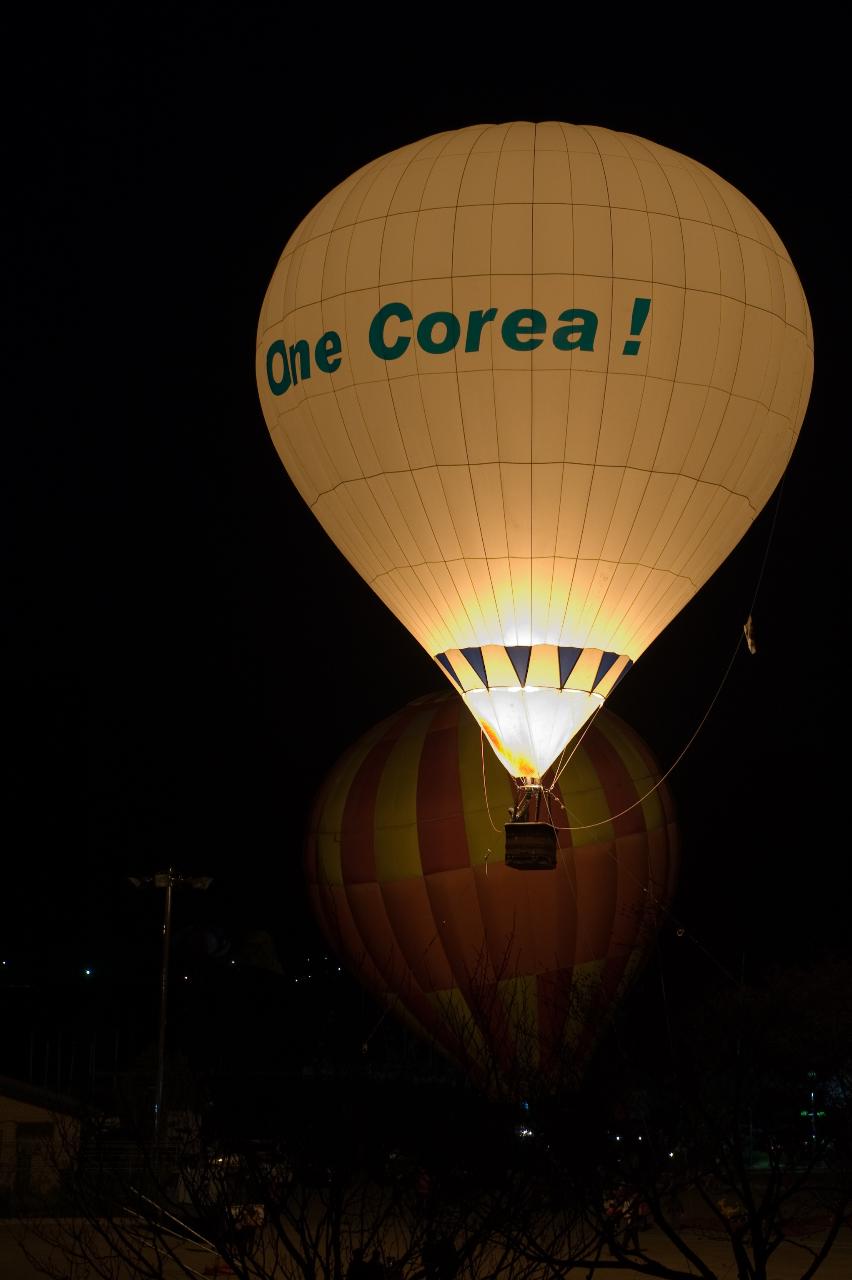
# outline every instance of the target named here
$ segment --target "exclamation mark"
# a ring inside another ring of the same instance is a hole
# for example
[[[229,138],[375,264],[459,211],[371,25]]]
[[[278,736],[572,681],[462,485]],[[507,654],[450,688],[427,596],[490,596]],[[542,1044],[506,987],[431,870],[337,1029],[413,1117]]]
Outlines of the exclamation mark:
[[[631,338],[624,343],[623,355],[633,356],[638,353],[640,346],[638,339],[650,311],[651,302],[649,298],[636,297],[634,300],[630,330]]]

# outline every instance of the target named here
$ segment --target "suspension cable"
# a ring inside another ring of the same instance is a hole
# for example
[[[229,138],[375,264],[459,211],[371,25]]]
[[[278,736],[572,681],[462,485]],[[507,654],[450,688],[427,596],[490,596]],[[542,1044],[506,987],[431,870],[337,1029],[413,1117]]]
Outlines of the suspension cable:
[[[596,822],[556,828],[558,830],[585,830],[608,824],[630,812],[656,791],[671,774],[689,750],[706,722],[726,683],[743,641],[744,637],[741,633],[717,689],[707,709],[687,742],[668,769],[662,775],[642,796],[619,812]]]

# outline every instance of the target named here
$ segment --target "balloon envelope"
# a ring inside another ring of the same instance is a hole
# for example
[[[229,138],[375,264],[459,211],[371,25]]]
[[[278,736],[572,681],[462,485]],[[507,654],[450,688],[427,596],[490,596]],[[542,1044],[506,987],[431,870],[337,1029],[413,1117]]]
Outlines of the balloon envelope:
[[[427,138],[369,163],[322,199],[292,235],[273,274],[258,321],[257,374],[261,405],[276,448],[296,487],[343,554],[440,665],[512,775],[537,779],[645,649],[731,551],[770,496],[790,457],[803,417],[812,377],[812,337],[806,300],[788,254],[772,227],[748,199],[703,165],[653,142],[604,128],[522,123],[475,126]],[[689,676],[688,654],[671,683]]]
[[[373,994],[418,1031],[488,1082],[561,1084],[580,1069],[607,1014],[635,976],[659,918],[672,893],[677,863],[677,833],[671,799],[664,784],[636,804],[659,778],[659,770],[643,741],[614,714],[604,709],[583,737],[552,794],[556,824],[583,828],[560,831],[557,870],[541,875],[522,874],[505,866],[503,831],[495,831],[513,798],[511,781],[491,753],[483,753],[480,732],[453,694],[421,698],[372,730],[344,755],[323,785],[312,818],[305,855],[311,904],[331,944]]]

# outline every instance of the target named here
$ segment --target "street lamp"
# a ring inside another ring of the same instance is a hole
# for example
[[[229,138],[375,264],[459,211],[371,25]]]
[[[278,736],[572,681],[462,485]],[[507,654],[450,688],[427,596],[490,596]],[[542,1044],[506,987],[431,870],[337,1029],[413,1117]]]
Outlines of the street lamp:
[[[154,1146],[155,1158],[159,1153],[162,1125],[168,985],[171,936],[172,895],[174,889],[183,887],[206,890],[212,882],[212,877],[187,875],[170,867],[166,870],[147,877],[128,877],[136,889],[148,884],[165,891],[162,956],[160,982],[160,1000],[157,1066],[154,1111]]]

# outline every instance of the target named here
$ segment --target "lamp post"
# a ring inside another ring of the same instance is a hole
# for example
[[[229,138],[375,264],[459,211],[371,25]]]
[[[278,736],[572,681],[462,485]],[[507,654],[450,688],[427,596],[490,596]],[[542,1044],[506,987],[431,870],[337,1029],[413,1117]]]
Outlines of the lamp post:
[[[169,971],[171,943],[171,925],[173,892],[175,888],[184,887],[206,890],[212,882],[211,877],[186,875],[170,866],[167,870],[145,877],[130,877],[131,883],[138,888],[148,884],[156,888],[165,890],[164,911],[162,933],[163,939],[160,978],[160,996],[157,1065],[154,1108],[154,1128],[153,1135],[155,1159],[158,1159],[163,1129],[163,1106]]]

